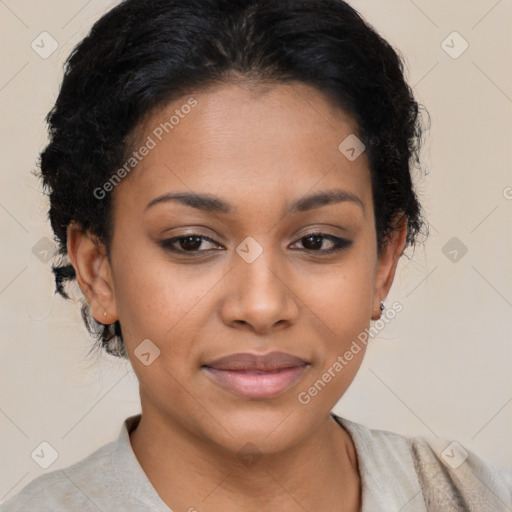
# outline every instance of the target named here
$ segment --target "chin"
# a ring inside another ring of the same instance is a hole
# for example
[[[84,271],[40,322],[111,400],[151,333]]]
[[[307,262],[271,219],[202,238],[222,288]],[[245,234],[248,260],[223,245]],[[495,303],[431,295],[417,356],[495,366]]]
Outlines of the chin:
[[[253,445],[262,453],[270,454],[281,452],[290,448],[308,435],[308,432],[314,430],[316,423],[311,415],[311,411],[307,412],[303,406],[290,402],[280,406],[262,402],[251,401],[245,405],[237,404],[229,411],[225,409],[220,413],[215,413],[214,418],[223,418],[218,422],[208,420],[206,436],[211,440],[235,453],[248,444]],[[313,416],[318,419],[318,413]]]

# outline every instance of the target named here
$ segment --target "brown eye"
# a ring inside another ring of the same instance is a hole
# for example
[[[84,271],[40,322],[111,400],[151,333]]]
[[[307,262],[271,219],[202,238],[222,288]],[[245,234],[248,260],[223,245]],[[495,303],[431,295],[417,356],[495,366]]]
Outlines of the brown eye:
[[[218,246],[218,244],[212,239],[203,235],[192,234],[190,235],[174,237],[160,242],[160,245],[167,250],[180,253],[200,253],[209,251],[213,249],[200,249],[204,241],[214,244]]]
[[[325,254],[339,251],[351,245],[352,241],[340,238],[332,235],[321,233],[310,233],[300,238],[299,242],[301,243],[305,250]],[[330,242],[330,247],[325,248],[325,243],[326,241]]]

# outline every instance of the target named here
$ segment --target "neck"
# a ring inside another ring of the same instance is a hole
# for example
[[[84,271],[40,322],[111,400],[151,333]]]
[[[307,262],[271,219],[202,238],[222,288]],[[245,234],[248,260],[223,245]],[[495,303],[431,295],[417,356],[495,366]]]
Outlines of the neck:
[[[355,512],[360,510],[361,485],[358,471],[356,451],[350,436],[329,414],[315,432],[295,446],[283,452],[268,454],[236,454],[228,452],[206,440],[200,439],[179,426],[152,421],[143,413],[139,425],[129,436],[132,448],[138,460],[159,496],[174,511],[200,511],[204,510],[229,512],[243,510],[249,512],[267,510],[306,510],[310,512],[336,509],[341,512]]]

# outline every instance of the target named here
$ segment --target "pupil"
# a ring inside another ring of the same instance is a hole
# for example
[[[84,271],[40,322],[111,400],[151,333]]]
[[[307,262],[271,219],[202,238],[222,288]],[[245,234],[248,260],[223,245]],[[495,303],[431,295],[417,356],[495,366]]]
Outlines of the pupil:
[[[183,249],[195,250],[199,247],[200,247],[201,242],[201,238],[197,236],[189,236],[181,240],[181,245]]]
[[[304,238],[306,239],[304,240],[308,243],[302,244],[306,246],[306,248],[313,249],[317,249],[321,248],[323,239],[320,235],[310,235]],[[312,240],[314,240],[313,241],[312,245],[308,242]],[[308,245],[311,247],[307,247]],[[317,243],[314,242],[316,241]]]

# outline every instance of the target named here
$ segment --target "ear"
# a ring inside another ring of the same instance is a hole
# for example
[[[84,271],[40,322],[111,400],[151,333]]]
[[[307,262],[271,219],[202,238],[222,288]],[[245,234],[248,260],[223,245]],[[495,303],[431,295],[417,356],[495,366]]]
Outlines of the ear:
[[[404,218],[389,235],[384,244],[377,262],[374,284],[374,288],[372,310],[372,320],[377,320],[381,317],[380,301],[386,298],[393,282],[398,262],[400,257],[403,253],[406,244],[407,228],[407,219]]]
[[[118,319],[115,301],[115,297],[110,265],[105,246],[97,238],[89,232],[85,232],[78,223],[72,222],[67,229],[67,251],[75,271],[78,284],[90,306],[92,315],[97,322],[103,324],[112,324]]]

